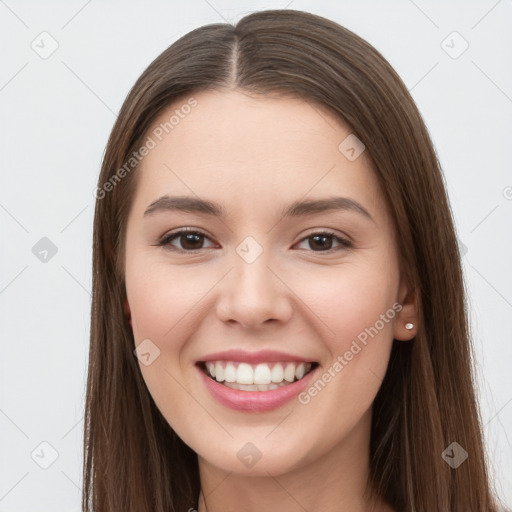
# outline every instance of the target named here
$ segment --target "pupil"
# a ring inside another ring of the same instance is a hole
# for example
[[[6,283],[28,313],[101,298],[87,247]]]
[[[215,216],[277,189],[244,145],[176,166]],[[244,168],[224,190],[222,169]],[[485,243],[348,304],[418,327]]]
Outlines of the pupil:
[[[321,243],[320,246],[320,248],[325,249],[330,249],[332,245],[332,238],[331,240],[330,236],[322,235],[317,235],[312,237],[314,241],[314,243],[317,243],[318,240],[323,240],[325,243],[325,240],[330,240],[331,243],[329,245],[328,243],[329,247],[324,247],[326,246]]]
[[[182,242],[182,246],[186,249],[196,249],[201,247],[196,247],[193,242],[195,241],[196,243],[199,242],[199,246],[201,245],[202,237],[202,235],[198,234],[185,234],[187,235],[182,235],[182,240],[183,238],[187,241],[183,244]],[[192,247],[188,246],[187,248],[187,244],[193,245],[192,246]]]

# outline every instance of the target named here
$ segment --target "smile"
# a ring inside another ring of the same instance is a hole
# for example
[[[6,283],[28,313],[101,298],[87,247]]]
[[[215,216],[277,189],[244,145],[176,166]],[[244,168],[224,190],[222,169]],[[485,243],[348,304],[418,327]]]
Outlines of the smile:
[[[254,364],[239,361],[211,360],[199,362],[196,365],[203,383],[213,398],[223,406],[239,411],[250,412],[263,412],[278,408],[294,398],[308,386],[312,380],[316,369],[319,365],[315,362],[296,362],[292,361],[268,362],[261,362]]]
[[[205,363],[206,373],[212,378],[230,388],[247,391],[268,391],[284,386],[301,379],[310,371],[315,363],[293,362],[276,362],[253,364],[243,362],[231,361],[209,361]]]

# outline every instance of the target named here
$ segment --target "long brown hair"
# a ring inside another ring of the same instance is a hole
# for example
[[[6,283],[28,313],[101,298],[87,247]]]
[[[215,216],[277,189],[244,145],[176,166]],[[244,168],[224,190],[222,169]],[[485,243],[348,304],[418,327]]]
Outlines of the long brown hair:
[[[84,432],[83,512],[182,512],[196,506],[200,488],[197,455],[175,434],[154,403],[142,377],[134,351],[133,333],[125,318],[124,249],[127,216],[136,185],[137,169],[125,166],[142,145],[152,122],[167,105],[207,89],[237,88],[253,94],[290,94],[331,110],[364,143],[396,227],[402,270],[416,290],[419,327],[412,342],[394,342],[387,372],[374,402],[370,447],[370,479],[367,486],[398,511],[459,512],[496,512],[496,505],[488,476],[472,364],[472,350],[459,248],[441,169],[426,127],[404,83],[380,53],[367,42],[340,25],[316,15],[295,10],[267,10],[247,15],[236,24],[211,24],[189,32],[158,56],[140,76],[125,100],[108,141],[99,178],[94,222],[92,318]],[[468,458],[454,470],[441,455],[453,441],[468,451]]]

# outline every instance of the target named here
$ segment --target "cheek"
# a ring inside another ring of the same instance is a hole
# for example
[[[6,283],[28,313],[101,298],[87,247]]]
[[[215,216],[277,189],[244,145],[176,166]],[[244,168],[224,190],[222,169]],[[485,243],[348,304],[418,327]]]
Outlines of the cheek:
[[[134,337],[136,347],[148,339],[158,347],[158,355],[150,365],[139,363],[142,376],[155,403],[173,428],[178,429],[183,435],[184,425],[193,431],[200,430],[201,425],[197,423],[201,417],[200,411],[189,417],[191,403],[180,365],[181,355],[188,338],[194,331],[194,325],[198,322],[193,312],[201,298],[213,284],[204,283],[199,277],[193,278],[194,270],[171,266],[159,261],[152,261],[143,254],[133,254],[127,259],[126,274],[126,289],[131,311]]]
[[[329,342],[329,351],[334,358],[350,349],[353,341],[358,339],[362,346],[370,340],[379,340],[380,344],[373,352],[380,354],[388,349],[392,340],[393,325],[396,312],[394,308],[398,276],[391,265],[385,272],[377,266],[351,264],[311,278],[305,287],[303,282],[301,296],[322,321],[326,338]]]
[[[397,311],[395,274],[391,266],[387,272],[383,272],[377,267],[348,265],[336,273],[321,279],[311,279],[302,293],[310,299],[311,309],[322,319],[322,331],[326,335],[321,339],[327,352],[317,379],[301,396],[299,401],[310,413],[311,430],[325,431],[325,418],[330,417],[332,429],[324,437],[325,448],[342,432],[350,431],[372,404],[386,373],[393,340],[393,328]],[[338,411],[336,417],[332,419],[332,410]]]
[[[373,271],[369,267],[352,268],[345,267],[336,275],[332,275],[322,281],[309,281],[308,286],[308,294],[318,297],[317,308],[326,319],[329,325],[336,334],[363,328],[373,323],[392,306],[396,297],[397,281],[392,277],[393,271],[385,272]]]
[[[132,319],[134,334],[136,341],[146,338],[155,339],[161,342],[171,334],[173,330],[179,330],[181,321],[191,312],[200,299],[212,285],[208,286],[208,282],[198,278],[197,273],[191,267],[187,268],[166,265],[161,262],[153,262],[143,258],[134,257],[127,261],[126,276],[126,288],[132,314]]]

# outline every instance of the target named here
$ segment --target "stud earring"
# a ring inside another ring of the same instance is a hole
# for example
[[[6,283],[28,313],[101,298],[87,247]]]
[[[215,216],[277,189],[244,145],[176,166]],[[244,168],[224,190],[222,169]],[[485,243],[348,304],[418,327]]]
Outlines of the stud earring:
[[[409,322],[410,323],[406,323],[405,326],[405,328],[409,330],[412,330],[414,326],[414,324]]]

